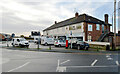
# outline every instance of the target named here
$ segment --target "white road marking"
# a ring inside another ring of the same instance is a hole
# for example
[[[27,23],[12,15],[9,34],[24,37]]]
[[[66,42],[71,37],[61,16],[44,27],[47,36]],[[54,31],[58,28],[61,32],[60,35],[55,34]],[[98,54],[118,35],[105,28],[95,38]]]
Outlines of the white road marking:
[[[71,60],[67,60],[61,63],[59,64],[63,64],[69,62]]]
[[[111,56],[107,55],[106,55],[107,58]]]
[[[21,68],[25,66],[31,62],[28,62],[16,68],[10,70],[7,72],[12,72],[13,71]]]
[[[56,72],[66,72],[66,67],[60,67],[60,64],[64,64],[65,63],[70,61],[71,60],[67,60],[61,63],[60,62],[59,58],[58,60],[58,64],[57,67]]]
[[[66,72],[66,67],[57,67],[56,72]]]
[[[106,59],[108,60],[112,60],[114,59],[110,57],[108,58]]]
[[[60,61],[59,59],[58,62],[58,66],[59,68]]]
[[[119,66],[120,65],[118,61],[116,61],[116,64]]]
[[[98,60],[94,60],[94,62],[90,65],[93,66],[94,66]]]

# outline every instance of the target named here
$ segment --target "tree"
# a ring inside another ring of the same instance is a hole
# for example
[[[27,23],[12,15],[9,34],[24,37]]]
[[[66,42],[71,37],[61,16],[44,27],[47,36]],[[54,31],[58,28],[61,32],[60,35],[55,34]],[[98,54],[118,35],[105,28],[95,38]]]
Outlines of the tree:
[[[24,37],[24,35],[20,35],[20,37]]]

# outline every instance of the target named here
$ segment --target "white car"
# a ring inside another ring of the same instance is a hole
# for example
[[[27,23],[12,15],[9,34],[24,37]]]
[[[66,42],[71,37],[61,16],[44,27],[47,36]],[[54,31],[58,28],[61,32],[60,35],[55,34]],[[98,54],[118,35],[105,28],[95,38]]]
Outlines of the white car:
[[[24,46],[29,47],[29,42],[24,38],[13,38],[12,41],[12,45],[15,46],[20,46],[20,47]]]
[[[61,47],[62,46],[66,46],[66,41],[64,40],[55,40],[54,44],[57,48],[57,46]]]

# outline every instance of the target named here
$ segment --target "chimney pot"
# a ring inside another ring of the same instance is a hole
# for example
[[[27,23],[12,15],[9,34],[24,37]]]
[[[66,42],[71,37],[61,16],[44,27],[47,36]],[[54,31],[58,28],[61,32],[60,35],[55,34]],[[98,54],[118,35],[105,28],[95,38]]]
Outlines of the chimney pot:
[[[55,21],[55,24],[57,24],[57,21]]]
[[[108,24],[108,16],[109,18],[108,14],[106,14],[104,15],[105,19],[105,24]]]
[[[79,15],[79,13],[77,11],[75,14],[75,17],[78,17]]]
[[[118,31],[119,36],[120,35],[120,31]]]

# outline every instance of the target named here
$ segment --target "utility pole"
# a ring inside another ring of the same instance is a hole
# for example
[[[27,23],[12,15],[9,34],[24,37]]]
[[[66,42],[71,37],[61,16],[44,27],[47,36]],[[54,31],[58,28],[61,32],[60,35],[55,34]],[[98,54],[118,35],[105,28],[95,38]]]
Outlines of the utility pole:
[[[112,17],[112,32],[114,32],[113,29],[114,28],[113,25],[113,14]]]
[[[114,0],[114,51],[116,48],[116,0]]]
[[[40,35],[39,33],[38,44],[38,50],[39,52],[40,40]],[[40,31],[39,32],[40,34]]]

